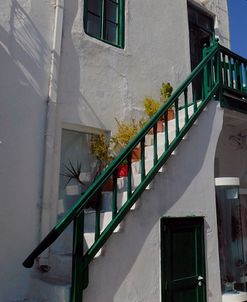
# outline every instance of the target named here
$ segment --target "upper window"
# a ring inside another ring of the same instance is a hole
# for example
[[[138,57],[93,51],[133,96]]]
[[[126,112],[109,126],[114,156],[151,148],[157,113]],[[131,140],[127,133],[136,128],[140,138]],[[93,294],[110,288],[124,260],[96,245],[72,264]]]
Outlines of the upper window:
[[[87,34],[96,38],[102,40],[115,46],[123,48],[124,46],[124,0],[85,0],[84,28]]]

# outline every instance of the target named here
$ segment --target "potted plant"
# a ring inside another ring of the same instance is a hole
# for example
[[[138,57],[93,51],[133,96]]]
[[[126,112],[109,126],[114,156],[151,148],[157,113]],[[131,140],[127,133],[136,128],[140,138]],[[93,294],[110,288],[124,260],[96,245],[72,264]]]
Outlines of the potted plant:
[[[158,111],[162,104],[162,103],[150,97],[146,97],[144,101],[144,108],[145,112],[149,117],[150,118]],[[164,128],[163,118],[157,122],[157,132],[163,132]],[[151,135],[153,132],[154,131],[151,131]]]
[[[90,146],[91,152],[95,157],[97,159],[97,163],[91,183],[95,181],[98,176],[112,160],[113,158],[111,154],[110,141],[105,134],[93,134],[91,138]],[[72,163],[70,160],[69,163],[65,165],[64,170],[66,171],[62,175],[66,177],[68,180],[66,185],[73,180],[74,180],[85,189],[89,186],[83,182],[80,177],[82,172],[82,167],[80,162]],[[98,192],[92,197],[90,201],[85,208],[96,208],[98,205],[100,208],[102,197],[101,192],[112,191],[113,187],[113,182],[111,177],[106,180],[106,181],[102,186]]]
[[[84,186],[84,190],[88,187],[80,178],[82,171],[81,163],[80,162],[76,162],[76,164],[73,164],[70,160],[69,163],[64,166],[64,173],[60,173],[65,177],[69,179],[68,180],[65,186],[66,186],[73,180],[77,181],[83,188]],[[92,208],[97,209],[95,208],[100,207],[102,199],[101,192],[101,190],[100,190],[93,196],[85,207],[86,208]],[[98,175],[98,171],[97,171],[94,177],[92,182],[96,179]]]
[[[123,148],[125,148],[130,141],[134,138],[143,126],[145,122],[144,120],[138,121],[137,121],[132,118],[129,122],[127,121],[121,121],[117,119],[115,119],[117,124],[117,130],[113,136],[112,136],[111,140],[113,144],[113,149],[117,155]],[[136,161],[140,159],[140,146],[136,146],[132,152],[132,161]],[[126,176],[128,175],[125,175],[128,171],[126,167],[127,164],[126,161],[121,164],[119,168],[121,171],[118,171],[118,175],[122,177],[123,175]],[[124,169],[124,173],[121,169]]]
[[[103,134],[93,134],[91,138],[91,142],[90,146],[91,152],[99,162],[98,174],[102,172],[106,167],[113,159],[113,157],[110,145],[111,141],[109,139],[106,135],[102,133]],[[106,182],[104,183],[102,187],[102,191],[112,191],[113,183],[112,178],[108,178]]]
[[[161,102],[165,103],[171,95],[173,90],[173,88],[169,82],[165,83],[162,83],[160,90]],[[174,119],[174,111],[172,107],[171,107],[168,109],[167,118],[168,121]]]

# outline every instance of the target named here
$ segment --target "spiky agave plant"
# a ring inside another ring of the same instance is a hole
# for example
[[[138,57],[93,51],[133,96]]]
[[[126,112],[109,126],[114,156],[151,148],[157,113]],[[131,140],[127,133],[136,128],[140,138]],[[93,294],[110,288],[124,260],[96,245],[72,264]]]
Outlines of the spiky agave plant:
[[[67,165],[65,165],[65,172],[63,173],[61,173],[61,175],[67,178],[68,178],[68,180],[65,186],[66,187],[73,179],[75,180],[83,186],[86,186],[84,182],[82,182],[80,178],[81,170],[81,163],[77,161],[76,165],[75,167],[69,159],[69,164]]]

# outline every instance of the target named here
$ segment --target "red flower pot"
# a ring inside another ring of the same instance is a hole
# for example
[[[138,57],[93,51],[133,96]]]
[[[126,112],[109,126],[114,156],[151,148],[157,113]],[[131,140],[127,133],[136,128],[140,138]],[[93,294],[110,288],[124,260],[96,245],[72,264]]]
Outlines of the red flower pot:
[[[120,164],[117,168],[117,176],[118,178],[123,177],[127,177],[128,175],[128,165],[126,164]]]

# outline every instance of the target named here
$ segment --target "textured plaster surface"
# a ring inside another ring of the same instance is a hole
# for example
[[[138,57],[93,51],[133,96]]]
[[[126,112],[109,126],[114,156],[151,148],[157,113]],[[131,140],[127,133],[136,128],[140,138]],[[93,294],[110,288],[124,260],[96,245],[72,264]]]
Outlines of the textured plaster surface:
[[[1,158],[0,171],[1,183],[0,187],[1,203],[0,223],[1,235],[0,262],[1,266],[0,275],[0,301],[3,302],[20,300],[26,296],[31,270],[24,269],[21,264],[25,257],[38,241],[39,217],[39,209],[42,179],[45,119],[50,63],[50,51],[52,40],[52,34],[54,11],[54,1],[50,0],[39,1],[23,0],[0,0],[0,60],[1,64],[0,79],[0,104],[1,108],[0,129],[0,150]]]
[[[181,0],[156,1],[154,6],[152,1],[144,0],[126,1],[125,48],[119,49],[88,36],[83,30],[83,0],[73,0],[65,3],[65,17],[63,43],[63,51],[61,67],[61,75],[59,85],[59,122],[74,123],[113,130],[115,126],[114,117],[127,118],[140,115],[142,111],[144,97],[148,95],[159,98],[159,89],[162,82],[170,81],[175,88],[190,72],[189,38],[187,8],[187,1]],[[211,14],[215,20],[216,31],[220,37],[220,42],[227,46],[229,42],[227,7],[225,0],[209,1],[204,5],[199,1],[191,1]]]
[[[170,159],[165,167],[165,172],[156,176],[153,190],[145,192],[141,198],[140,207],[135,211],[130,213],[125,220],[122,233],[115,234],[106,242],[105,256],[94,260],[90,267],[89,278],[89,286],[84,293],[85,302],[93,301],[138,302],[160,301],[161,288],[160,265],[160,219],[164,216],[180,217],[191,216],[204,216],[206,254],[207,302],[221,302],[220,278],[219,265],[214,182],[214,160],[217,141],[223,124],[223,111],[217,107],[217,102],[212,102],[209,106],[207,111],[203,112],[198,121],[198,126],[193,126],[189,133],[189,137],[178,148],[176,156]]]
[[[247,142],[247,125],[246,114],[226,110],[226,113],[224,119],[224,126],[218,142],[216,156],[216,170],[215,172],[217,177],[240,177],[240,188],[247,188],[247,160],[246,156]]]
[[[30,270],[22,269],[21,262],[37,243],[39,239],[40,215],[46,115],[54,15],[55,0],[0,0],[0,97],[1,109],[0,142],[1,162],[0,169],[2,198],[0,220],[2,249],[0,251],[1,269],[0,274],[0,302],[6,302],[24,299],[29,284]],[[60,77],[58,85],[58,110],[56,136],[57,143],[55,151],[56,159],[51,168],[54,180],[54,192],[58,186],[60,141],[61,127],[66,123],[80,127],[91,127],[113,130],[115,126],[114,117],[127,118],[131,116],[139,116],[142,112],[142,101],[145,96],[159,97],[159,89],[162,82],[170,81],[175,88],[190,72],[187,8],[187,2],[183,0],[155,1],[155,7],[150,0],[126,0],[125,49],[118,49],[88,36],[83,32],[83,0],[65,1],[65,6]],[[109,242],[109,248],[113,243],[114,261],[99,262],[97,288],[102,289],[107,298],[99,301],[120,301],[123,296],[129,298],[121,301],[154,301],[159,295],[159,262],[158,223],[160,215],[168,213],[168,207],[164,206],[160,211],[159,206],[154,207],[149,203],[152,216],[148,212],[134,213],[129,216],[130,225],[126,230],[133,233],[136,244],[134,253],[122,264],[121,253],[115,253],[115,239]],[[188,199],[190,206],[197,206],[197,212],[206,212],[202,204],[192,198],[193,191],[185,175],[179,180],[184,193],[179,196],[172,190],[169,194],[171,206],[169,208],[172,214],[180,215],[185,207],[182,201]],[[222,42],[228,46],[228,25],[226,0],[207,1],[206,7],[218,16],[219,35]],[[215,257],[215,235],[211,215],[209,221],[208,259],[213,262],[209,269],[214,272],[212,267],[214,263],[216,272],[210,284],[210,290],[214,295],[217,284],[217,257]],[[47,208],[56,208],[57,197],[55,192],[44,204]],[[152,288],[147,280],[134,280],[133,276],[146,273],[149,268]],[[197,185],[195,174],[206,176],[203,163],[199,169],[188,174]],[[163,180],[166,184],[178,177],[177,172],[172,168]],[[121,251],[129,255],[130,238],[119,239],[123,244]],[[105,292],[105,274],[108,270],[114,286]],[[196,193],[203,201],[207,196],[205,187],[200,193]],[[112,265],[118,267],[117,263],[121,264],[121,274],[111,269]],[[142,265],[154,254],[152,262]],[[150,290],[141,293],[141,285]],[[216,137],[211,137],[213,145]],[[91,275],[94,276],[94,264]],[[148,247],[141,251],[141,246]],[[140,220],[139,215],[147,221]],[[186,193],[187,198],[181,198]],[[90,293],[90,287],[86,294]]]

